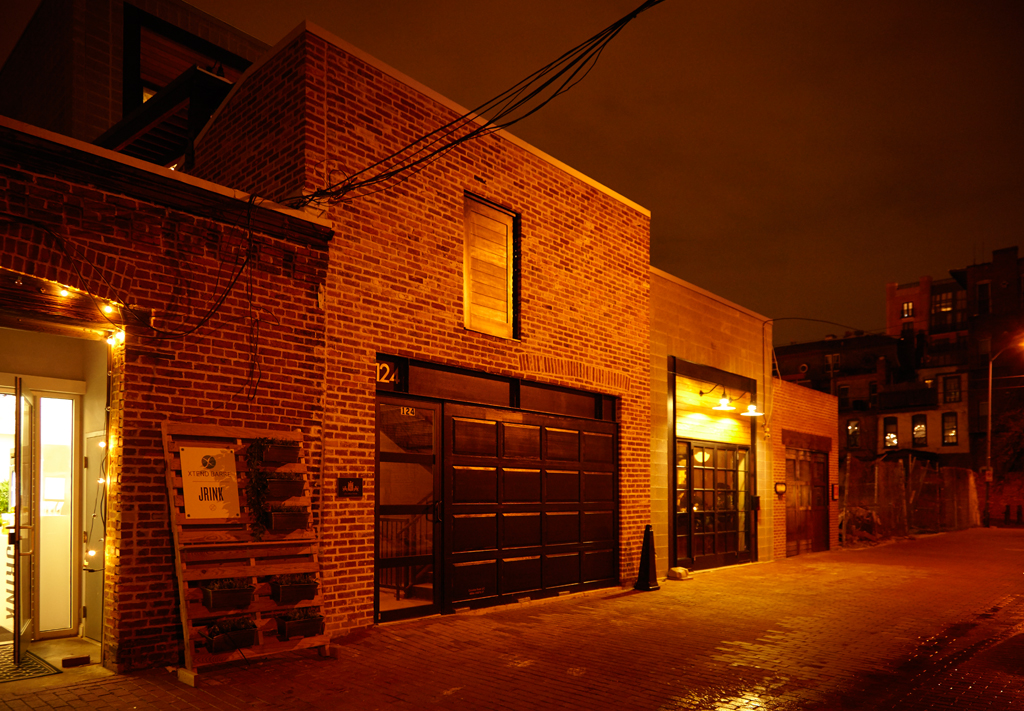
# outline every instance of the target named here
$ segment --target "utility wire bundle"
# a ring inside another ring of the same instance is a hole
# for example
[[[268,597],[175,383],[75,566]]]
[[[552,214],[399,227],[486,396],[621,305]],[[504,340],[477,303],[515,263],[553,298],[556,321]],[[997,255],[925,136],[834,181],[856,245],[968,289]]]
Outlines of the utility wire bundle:
[[[638,8],[493,99],[410,143],[397,151],[337,182],[290,201],[290,205],[298,208],[347,201],[387,189],[397,181],[404,181],[444,154],[463,143],[509,127],[537,112],[556,97],[568,91],[585,78],[596,64],[605,48],[621,30],[641,13],[665,0],[647,0]]]

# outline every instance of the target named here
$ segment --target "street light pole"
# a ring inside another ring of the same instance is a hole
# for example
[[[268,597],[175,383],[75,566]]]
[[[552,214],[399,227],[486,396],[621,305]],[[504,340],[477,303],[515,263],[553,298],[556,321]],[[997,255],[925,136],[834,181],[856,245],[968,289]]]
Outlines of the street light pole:
[[[985,500],[984,521],[983,526],[990,527],[990,516],[989,505],[990,487],[992,475],[991,460],[992,438],[992,403],[993,381],[993,361],[1006,349],[1004,348],[998,352],[995,356],[991,356],[988,361],[988,381],[986,450],[986,489]]]
[[[984,518],[984,527],[990,527],[989,500],[990,486],[993,474],[991,459],[992,441],[992,411],[993,389],[993,361],[1015,344],[1011,343],[998,351],[995,355],[990,356],[988,360],[988,389],[987,412],[986,455],[985,475],[986,479],[986,488]]]

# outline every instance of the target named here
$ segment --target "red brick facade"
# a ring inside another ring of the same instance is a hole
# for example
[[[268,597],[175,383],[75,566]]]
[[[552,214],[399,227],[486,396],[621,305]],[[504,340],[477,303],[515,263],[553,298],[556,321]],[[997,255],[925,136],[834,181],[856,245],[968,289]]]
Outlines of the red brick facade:
[[[366,495],[361,500],[335,499],[327,488],[324,504],[323,564],[329,633],[341,634],[373,623],[374,443],[375,362],[377,352],[614,395],[620,398],[620,573],[623,583],[635,578],[649,506],[649,411],[647,405],[649,216],[644,212],[502,134],[465,144],[387,192],[327,208],[337,234],[332,242],[326,292],[327,326],[324,443],[324,478],[362,476]],[[455,106],[309,25],[283,42],[237,86],[197,144],[196,172],[227,185],[282,199],[324,185],[324,174],[345,174],[367,165],[459,115]],[[469,331],[463,325],[463,203],[469,192],[519,214],[521,222],[520,339],[507,340]]]
[[[337,499],[330,484],[313,496],[320,513],[322,586],[328,633],[339,635],[373,624],[375,360],[381,353],[611,395],[619,399],[619,572],[624,583],[635,579],[649,507],[649,411],[647,406],[649,214],[505,134],[467,144],[395,188],[362,201],[330,208],[325,222],[274,209],[255,208],[256,231],[248,239],[246,196],[8,122],[3,130],[2,214],[0,266],[152,312],[156,328],[178,332],[194,325],[250,254],[255,269],[246,272],[201,332],[163,340],[130,323],[125,347],[113,345],[104,638],[106,664],[120,670],[178,661],[181,641],[160,429],[161,420],[300,429],[306,436],[306,464],[316,479],[355,475],[368,483],[362,499]],[[279,200],[322,185],[325,172],[354,169],[457,116],[459,111],[424,88],[340,47],[322,32],[300,32],[246,76],[198,144],[196,173]],[[520,215],[519,338],[508,340],[467,331],[462,316],[463,201],[470,192]],[[251,328],[259,316],[259,388],[249,400]],[[70,260],[57,246],[69,244]]]
[[[322,405],[324,313],[318,304],[318,290],[327,275],[326,229],[298,215],[257,208],[253,217],[278,226],[247,234],[245,200],[213,185],[134,162],[81,144],[66,149],[66,139],[38,132],[30,136],[8,122],[0,128],[0,266],[153,313],[156,328],[177,332],[195,325],[228,283],[230,274],[252,247],[253,263],[202,330],[187,337],[157,338],[129,318],[125,346],[113,346],[109,434],[104,639],[106,664],[122,670],[178,661],[182,640],[168,511],[160,423],[164,420],[301,430],[307,436],[306,453],[311,471],[318,472],[323,410]],[[250,398],[250,313],[259,317],[259,386]],[[322,240],[320,249],[296,242],[301,235]],[[93,171],[89,184],[65,176],[81,176]]]
[[[783,430],[820,440],[827,440],[830,444],[828,455],[829,496],[834,485],[839,485],[838,402],[836,397],[778,379],[773,377],[771,420],[772,439],[771,450],[773,483],[786,482],[786,446],[783,440]],[[774,507],[773,545],[775,557],[786,557],[786,507],[782,497],[778,497]],[[829,500],[829,544],[832,549],[838,547],[838,501]]]

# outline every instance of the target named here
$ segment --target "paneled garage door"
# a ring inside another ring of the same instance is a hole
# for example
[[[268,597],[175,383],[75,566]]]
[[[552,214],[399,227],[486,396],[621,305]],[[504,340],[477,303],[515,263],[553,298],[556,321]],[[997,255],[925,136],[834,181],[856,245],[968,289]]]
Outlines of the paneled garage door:
[[[494,408],[444,404],[444,525],[445,607],[481,606],[530,597],[618,584],[617,425],[612,422],[542,415]]]

